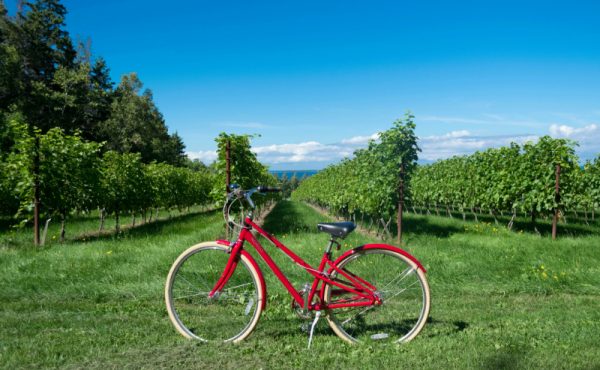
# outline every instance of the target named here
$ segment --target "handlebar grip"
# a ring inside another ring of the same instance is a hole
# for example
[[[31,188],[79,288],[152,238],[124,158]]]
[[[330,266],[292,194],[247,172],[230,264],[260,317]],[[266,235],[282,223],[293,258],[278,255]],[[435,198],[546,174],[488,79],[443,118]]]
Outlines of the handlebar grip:
[[[280,192],[281,190],[281,188],[277,188],[265,186],[258,186],[257,189],[257,191],[261,193],[276,192]]]

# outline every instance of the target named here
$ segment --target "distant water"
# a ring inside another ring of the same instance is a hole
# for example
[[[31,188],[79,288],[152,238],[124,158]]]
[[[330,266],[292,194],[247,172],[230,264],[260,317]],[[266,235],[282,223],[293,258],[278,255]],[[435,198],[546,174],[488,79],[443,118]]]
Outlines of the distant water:
[[[277,171],[268,171],[272,174],[279,178],[282,178],[284,174],[286,175],[288,179],[294,176],[294,173],[298,179],[300,179],[305,176],[309,177],[317,173],[319,171],[315,170],[294,170],[284,171],[281,170]]]

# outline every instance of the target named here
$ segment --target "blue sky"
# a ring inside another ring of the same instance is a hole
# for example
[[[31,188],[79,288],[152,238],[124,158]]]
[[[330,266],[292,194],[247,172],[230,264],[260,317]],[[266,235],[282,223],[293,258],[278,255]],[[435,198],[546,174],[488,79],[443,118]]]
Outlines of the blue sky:
[[[586,160],[600,152],[600,2],[466,1],[423,2],[331,1],[238,1],[86,1],[66,0],[68,29],[73,37],[91,38],[93,53],[106,59],[117,82],[122,74],[135,71],[151,91],[171,131],[177,131],[183,138],[190,156],[209,161],[214,157],[214,138],[221,131],[262,135],[253,142],[260,159],[275,169],[319,169],[351,153],[410,109],[416,117],[417,133],[421,139],[421,159],[433,160],[517,141],[533,140],[542,135],[571,138],[580,141],[579,155]]]

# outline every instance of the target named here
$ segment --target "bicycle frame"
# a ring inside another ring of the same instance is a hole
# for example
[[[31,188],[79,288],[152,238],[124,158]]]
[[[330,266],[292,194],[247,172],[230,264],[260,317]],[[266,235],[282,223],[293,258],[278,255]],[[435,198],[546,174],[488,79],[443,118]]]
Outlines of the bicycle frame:
[[[231,254],[223,273],[211,291],[209,297],[218,295],[234,272],[246,242],[250,243],[288,291],[298,305],[307,310],[316,310],[333,309],[347,307],[369,306],[382,304],[375,287],[357,276],[337,267],[335,263],[331,258],[331,243],[324,253],[318,267],[314,268],[293,252],[277,239],[253,222],[252,218],[247,216],[244,221],[244,226],[241,230],[236,242],[232,243],[225,241],[231,248]],[[251,232],[252,228],[267,239],[277,248],[281,250],[297,264],[304,268],[314,279],[305,302],[302,296],[292,284]],[[343,292],[352,293],[353,298],[340,302],[327,305],[323,304],[326,284],[340,288]],[[334,271],[345,278],[350,284],[330,279],[329,274]],[[318,291],[319,304],[312,304],[313,300]]]

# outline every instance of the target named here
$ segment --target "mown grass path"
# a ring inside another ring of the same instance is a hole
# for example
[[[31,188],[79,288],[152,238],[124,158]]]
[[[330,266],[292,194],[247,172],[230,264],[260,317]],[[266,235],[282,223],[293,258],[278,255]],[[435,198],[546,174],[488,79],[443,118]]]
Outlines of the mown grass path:
[[[265,312],[255,332],[240,345],[207,345],[188,341],[175,332],[168,320],[163,299],[163,286],[170,265],[180,252],[199,241],[214,239],[224,232],[219,212],[179,218],[126,233],[124,237],[78,242],[41,249],[0,248],[0,368],[62,367],[71,368],[316,368],[442,368],[592,368],[600,366],[600,238],[596,235],[552,241],[530,234],[510,233],[486,224],[465,223],[447,218],[410,216],[414,228],[407,230],[405,248],[421,260],[427,269],[432,295],[432,309],[429,322],[421,334],[408,345],[383,347],[349,346],[332,333],[324,320],[319,326],[311,350],[306,349],[307,335],[300,330],[300,321],[290,311],[290,298],[277,280],[264,268],[270,298]],[[316,231],[316,224],[324,218],[304,204],[282,200],[265,221],[265,226],[310,263],[317,264],[328,237]],[[308,281],[305,273],[274,248],[267,248],[298,287]],[[371,241],[370,237],[354,233],[343,244],[343,249]]]

